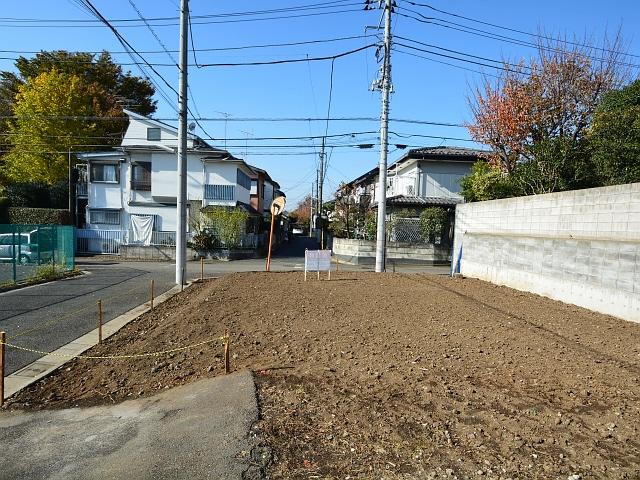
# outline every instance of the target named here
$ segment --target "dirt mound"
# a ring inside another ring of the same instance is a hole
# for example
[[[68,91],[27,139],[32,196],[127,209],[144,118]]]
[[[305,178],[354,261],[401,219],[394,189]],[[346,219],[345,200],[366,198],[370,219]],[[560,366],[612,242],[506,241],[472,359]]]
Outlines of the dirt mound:
[[[473,280],[431,276],[340,272],[329,281],[302,281],[302,273],[236,274],[192,287],[131,324],[88,355],[123,354],[165,350],[202,341],[230,330],[233,369],[248,367],[256,372],[263,418],[259,426],[272,449],[276,460],[271,473],[274,478],[426,478],[482,476],[490,478],[566,478],[572,474],[588,478],[640,478],[640,326],[540,297]],[[10,408],[45,408],[114,402],[222,373],[222,346],[205,346],[157,358],[129,360],[74,360],[48,379],[22,391],[10,404]]]

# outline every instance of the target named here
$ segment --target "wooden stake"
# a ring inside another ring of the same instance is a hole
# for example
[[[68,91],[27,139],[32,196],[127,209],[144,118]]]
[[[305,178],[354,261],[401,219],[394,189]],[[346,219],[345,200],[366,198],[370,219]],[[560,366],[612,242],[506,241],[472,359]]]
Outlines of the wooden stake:
[[[98,318],[98,343],[101,344],[103,336],[102,331],[103,317],[102,304],[101,300],[97,300]]]
[[[204,259],[202,256],[200,260],[201,272],[201,282],[205,281],[204,280]]]
[[[153,310],[154,308],[154,279],[151,279],[150,290],[150,309]]]
[[[4,389],[5,367],[5,348],[6,334],[3,330],[0,334],[0,406],[4,405]]]
[[[230,372],[230,346],[229,335],[228,330],[225,330],[225,334],[224,355],[224,364],[225,374],[229,374]]]
[[[338,273],[339,269],[339,259],[336,255],[336,270]]]

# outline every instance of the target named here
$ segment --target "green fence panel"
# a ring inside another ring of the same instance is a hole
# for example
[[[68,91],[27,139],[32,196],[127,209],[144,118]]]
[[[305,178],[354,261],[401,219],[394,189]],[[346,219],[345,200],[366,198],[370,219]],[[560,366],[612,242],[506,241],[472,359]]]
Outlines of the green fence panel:
[[[75,238],[75,230],[74,226],[48,225],[0,224],[0,285],[21,282],[51,275],[57,272],[71,271],[75,268],[74,246]]]

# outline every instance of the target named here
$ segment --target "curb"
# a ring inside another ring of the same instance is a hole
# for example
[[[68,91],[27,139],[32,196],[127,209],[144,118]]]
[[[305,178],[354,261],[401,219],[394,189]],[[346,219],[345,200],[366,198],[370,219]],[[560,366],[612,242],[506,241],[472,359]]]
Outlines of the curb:
[[[48,375],[82,353],[97,345],[98,329],[96,328],[63,346],[11,374],[5,378],[5,401],[21,390]],[[148,301],[102,325],[103,340],[110,337],[126,325],[151,310]],[[188,282],[182,289],[178,284],[154,299],[154,307],[162,303],[191,286],[194,282]]]

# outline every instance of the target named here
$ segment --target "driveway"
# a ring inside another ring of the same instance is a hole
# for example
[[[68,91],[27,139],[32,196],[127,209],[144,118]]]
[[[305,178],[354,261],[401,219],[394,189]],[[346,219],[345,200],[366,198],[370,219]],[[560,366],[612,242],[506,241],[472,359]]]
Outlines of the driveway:
[[[25,413],[21,412],[5,412],[0,415],[0,443],[2,447],[2,463],[0,478],[22,479],[35,478],[52,480],[93,479],[202,479],[239,480],[250,467],[252,443],[249,433],[251,425],[259,418],[255,388],[251,373],[245,372],[204,380],[175,388],[152,397],[126,401],[118,405]],[[256,471],[250,478],[258,478]]]

